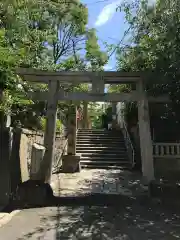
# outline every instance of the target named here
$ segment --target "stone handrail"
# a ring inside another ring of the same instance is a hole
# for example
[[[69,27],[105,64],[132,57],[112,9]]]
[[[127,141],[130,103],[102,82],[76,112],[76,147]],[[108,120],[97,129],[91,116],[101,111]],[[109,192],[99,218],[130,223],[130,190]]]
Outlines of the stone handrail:
[[[175,158],[180,158],[180,143],[153,143],[153,153],[154,157],[165,158],[170,158],[168,157]]]
[[[125,121],[122,121],[122,132],[124,137],[126,148],[127,148],[128,156],[132,164],[132,167],[134,167],[135,163],[134,159],[135,155],[135,153],[133,145],[128,131],[127,128]]]

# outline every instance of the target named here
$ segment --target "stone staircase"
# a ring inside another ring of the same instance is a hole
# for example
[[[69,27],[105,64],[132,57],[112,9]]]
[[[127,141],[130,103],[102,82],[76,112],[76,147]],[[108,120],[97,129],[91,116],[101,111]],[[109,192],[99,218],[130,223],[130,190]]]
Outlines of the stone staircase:
[[[127,152],[125,145],[123,136],[121,130],[110,131],[98,129],[79,129],[77,133],[76,148],[76,153],[81,155],[81,168],[98,169],[128,169],[132,167],[132,165],[128,159]]]

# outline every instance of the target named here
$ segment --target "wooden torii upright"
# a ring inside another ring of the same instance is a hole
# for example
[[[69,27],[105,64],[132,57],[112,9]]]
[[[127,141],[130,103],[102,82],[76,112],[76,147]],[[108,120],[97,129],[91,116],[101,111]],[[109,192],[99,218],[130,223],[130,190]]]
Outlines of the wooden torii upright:
[[[46,181],[49,182],[51,178],[52,164],[54,153],[54,147],[56,128],[56,120],[58,100],[63,101],[70,101],[113,102],[131,102],[138,101],[138,114],[139,126],[140,142],[142,165],[142,174],[148,182],[154,179],[153,152],[150,128],[149,113],[148,102],[167,102],[167,97],[148,97],[145,93],[143,83],[144,85],[145,74],[141,73],[115,72],[66,72],[62,71],[54,72],[31,69],[24,69],[22,68],[17,70],[17,74],[21,76],[26,81],[42,83],[48,84],[48,91],[44,92],[29,92],[28,95],[33,99],[43,101],[47,101],[47,112],[46,116],[47,120],[44,142],[46,150],[44,158],[45,170],[46,168],[45,177]],[[72,109],[71,115],[69,121],[71,130],[68,139],[68,155],[74,157],[76,153],[76,118],[75,116],[76,110]],[[134,90],[129,93],[104,93],[105,84],[126,84],[131,83],[136,84],[136,90]],[[92,92],[67,92],[59,88],[60,84],[79,84],[82,83],[92,83]]]

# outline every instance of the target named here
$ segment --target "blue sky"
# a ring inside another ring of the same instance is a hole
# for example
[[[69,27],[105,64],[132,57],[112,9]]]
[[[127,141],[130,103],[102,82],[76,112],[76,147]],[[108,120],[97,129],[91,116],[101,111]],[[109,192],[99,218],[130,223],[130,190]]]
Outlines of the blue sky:
[[[81,0],[81,2],[87,5],[89,12],[89,21],[88,26],[91,28],[96,28],[100,46],[102,50],[105,50],[103,44],[105,41],[109,43],[110,44],[114,43],[115,44],[119,42],[123,37],[124,36],[124,32],[128,29],[128,25],[125,21],[125,16],[123,12],[117,11],[116,10],[117,6],[118,6],[124,1],[122,0]],[[116,62],[115,55],[113,55],[104,69],[108,71],[112,70],[112,71],[116,70]],[[156,2],[156,0],[149,0],[147,4],[153,6]],[[125,38],[123,42],[123,43],[127,43],[128,38]],[[133,0],[128,0],[129,2],[133,2]]]
[[[88,27],[93,28],[91,27],[96,28],[100,46],[101,46],[102,50],[104,50],[103,42],[114,43],[118,43],[123,37],[125,30],[127,30],[128,26],[125,22],[124,14],[121,12],[116,12],[116,8],[121,2],[121,0],[81,0],[81,2],[87,5],[89,12],[89,20]],[[106,66],[105,65],[105,70],[115,70],[116,64],[115,55],[113,55]]]

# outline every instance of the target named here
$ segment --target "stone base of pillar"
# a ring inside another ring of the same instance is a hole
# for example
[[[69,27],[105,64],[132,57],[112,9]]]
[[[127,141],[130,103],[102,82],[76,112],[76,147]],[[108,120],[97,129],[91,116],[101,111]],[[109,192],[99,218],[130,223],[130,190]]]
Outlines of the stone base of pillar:
[[[71,173],[80,172],[81,168],[80,166],[80,162],[81,156],[79,155],[64,155],[62,159],[62,172],[65,173]]]

